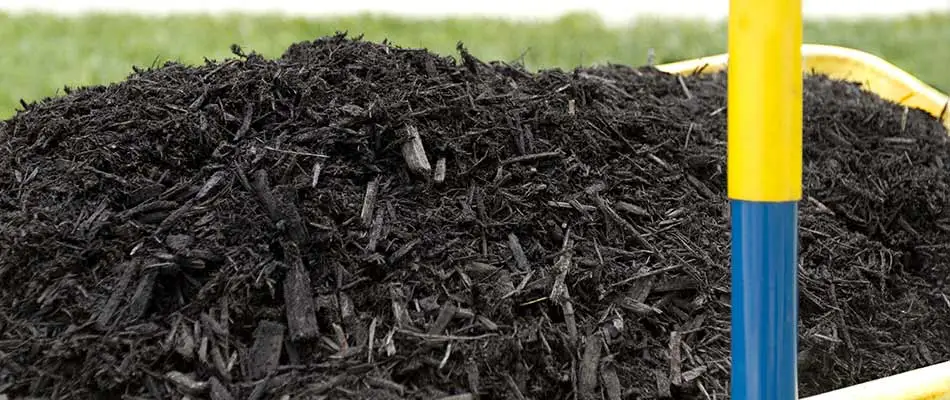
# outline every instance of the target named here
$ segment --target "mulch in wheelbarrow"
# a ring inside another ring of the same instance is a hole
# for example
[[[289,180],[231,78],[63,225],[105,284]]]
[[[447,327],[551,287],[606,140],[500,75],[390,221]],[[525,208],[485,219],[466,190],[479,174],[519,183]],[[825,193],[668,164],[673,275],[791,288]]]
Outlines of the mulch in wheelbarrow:
[[[197,67],[174,64],[136,72],[119,84],[79,89],[29,105],[0,128],[0,392],[12,397],[254,399],[287,398],[418,399],[572,399],[727,398],[729,370],[729,221],[725,186],[726,76],[677,78],[647,67],[612,66],[531,72],[517,66],[479,61],[460,47],[457,59],[338,35],[293,45],[278,60],[234,50],[234,58]],[[804,198],[801,202],[800,331],[800,394],[814,394],[950,359],[950,299],[945,295],[950,264],[950,151],[945,130],[932,116],[883,101],[853,85],[810,75],[805,82]]]

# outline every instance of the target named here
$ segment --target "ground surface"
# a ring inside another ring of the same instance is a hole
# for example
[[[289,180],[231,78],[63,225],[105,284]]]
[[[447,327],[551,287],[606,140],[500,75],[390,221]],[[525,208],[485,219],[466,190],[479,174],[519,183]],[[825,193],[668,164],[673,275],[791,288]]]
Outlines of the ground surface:
[[[204,57],[221,58],[228,55],[227,48],[233,42],[269,56],[279,56],[290,43],[334,33],[337,29],[366,33],[368,39],[378,41],[388,38],[405,46],[425,47],[444,55],[452,55],[458,39],[470,44],[472,54],[484,59],[513,61],[523,57],[529,69],[555,67],[570,68],[608,62],[637,66],[646,64],[648,49],[655,48],[657,62],[673,61],[725,51],[726,39],[724,25],[699,21],[641,20],[628,27],[610,27],[595,18],[575,14],[552,22],[521,23],[477,19],[419,20],[365,16],[345,18],[293,18],[245,16],[147,18],[131,16],[98,16],[67,18],[44,15],[5,15],[0,13],[0,107],[0,119],[12,115],[21,98],[30,101],[61,92],[64,85],[72,86],[111,83],[124,79],[131,65],[148,66],[171,60],[200,65]],[[943,68],[950,60],[950,49],[945,42],[950,35],[950,14],[877,20],[806,22],[804,36],[807,41],[855,47],[881,56],[946,91],[950,91],[950,77]]]
[[[247,55],[197,68],[175,65],[135,74],[122,84],[82,90],[37,104],[0,126],[0,384],[0,393],[80,398],[134,396],[153,398],[281,398],[434,398],[475,393],[482,399],[728,398],[729,244],[724,172],[725,76],[680,79],[650,70],[621,67],[528,73],[518,68],[481,62],[462,51],[459,63],[421,51],[332,37],[293,46],[275,61]],[[929,115],[889,104],[848,84],[810,77],[805,84],[805,198],[801,204],[801,395],[809,395],[950,359],[950,300],[945,296],[950,236],[950,155],[946,131]]]

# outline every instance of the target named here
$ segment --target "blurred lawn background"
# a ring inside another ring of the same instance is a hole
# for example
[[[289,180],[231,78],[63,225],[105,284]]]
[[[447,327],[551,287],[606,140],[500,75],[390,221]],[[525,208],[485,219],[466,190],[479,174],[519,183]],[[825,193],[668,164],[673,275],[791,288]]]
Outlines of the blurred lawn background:
[[[610,62],[639,66],[645,64],[649,47],[655,49],[657,64],[724,52],[726,48],[726,28],[724,24],[689,20],[639,19],[623,27],[609,27],[594,15],[572,14],[554,21],[533,23],[491,19],[455,19],[421,20],[367,15],[324,19],[242,15],[149,17],[110,15],[63,17],[40,14],[0,14],[0,118],[10,117],[19,106],[19,100],[32,101],[62,93],[63,86],[73,87],[121,81],[130,73],[133,65],[145,67],[171,60],[194,64],[203,62],[203,58],[220,59],[231,57],[229,46],[235,44],[270,57],[278,56],[292,43],[343,31],[375,41],[386,39],[401,47],[424,47],[438,53],[454,55],[456,43],[461,40],[473,54],[485,60],[522,61],[531,69],[557,67],[566,68]],[[945,92],[950,90],[950,46],[950,14],[931,14],[893,19],[833,20],[805,21],[805,42],[840,45],[857,48],[880,56]]]

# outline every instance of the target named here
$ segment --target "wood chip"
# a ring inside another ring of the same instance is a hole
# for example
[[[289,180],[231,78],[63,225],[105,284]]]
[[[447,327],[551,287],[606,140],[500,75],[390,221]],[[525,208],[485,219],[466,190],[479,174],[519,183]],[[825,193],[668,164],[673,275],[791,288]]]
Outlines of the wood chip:
[[[172,234],[167,236],[164,242],[166,246],[173,250],[177,252],[181,252],[185,250],[190,247],[194,242],[194,237],[190,235],[178,234]]]
[[[465,394],[460,394],[441,397],[436,400],[474,400],[475,398],[472,394],[468,393],[463,393]]]
[[[705,198],[710,200],[714,200],[719,197],[705,184],[693,176],[687,173],[686,177],[690,184]]]
[[[143,316],[151,301],[151,300],[158,274],[158,269],[153,268],[144,272],[132,296],[128,310],[128,318],[132,321],[137,320]]]
[[[388,260],[391,264],[396,262],[400,260],[412,251],[415,247],[421,243],[421,240],[417,238],[407,243],[398,249]]]
[[[530,266],[527,258],[522,247],[519,238],[513,233],[508,234],[508,243],[517,267],[518,269],[523,271],[528,270]]]
[[[128,198],[127,205],[131,206],[135,206],[147,201],[153,200],[165,191],[165,186],[159,183],[154,183],[152,184],[146,185],[139,188],[128,194]]]
[[[162,220],[155,232],[155,235],[159,235],[163,233],[167,232],[173,228],[191,211],[195,204],[195,200],[189,200],[172,212]]]
[[[233,400],[234,398],[228,388],[221,383],[216,377],[212,377],[209,379],[210,387],[210,394],[211,400]]]
[[[428,331],[429,335],[437,335],[443,333],[443,332],[454,317],[457,309],[457,307],[449,302],[446,302],[441,306],[439,314],[435,322],[430,327]]]
[[[577,341],[577,326],[573,307],[568,288],[565,282],[567,276],[570,270],[572,262],[572,255],[570,251],[565,251],[557,260],[551,269],[555,276],[549,298],[560,305],[564,314],[565,322],[568,328],[569,335],[572,342]],[[566,250],[572,248],[572,242],[569,234],[566,235],[562,250]],[[511,289],[505,292],[514,291],[513,284]]]
[[[367,254],[374,254],[376,251],[379,239],[382,237],[382,233],[384,225],[384,213],[380,212],[375,215],[370,226],[369,238],[367,243],[366,250]]]
[[[613,364],[613,362],[603,362],[600,367],[601,375],[601,379],[603,383],[607,400],[621,400],[622,396],[622,388],[616,369]]]
[[[373,220],[379,184],[379,178],[377,177],[370,181],[367,185],[360,214],[360,220],[364,226],[371,226]]]
[[[664,273],[674,271],[683,268],[681,264],[674,265],[644,272],[641,272],[633,276],[611,284],[608,286],[611,288],[629,283],[635,281],[650,277]],[[651,282],[651,286],[650,290],[654,291],[658,291],[658,290]]]
[[[102,309],[96,321],[97,329],[104,330],[108,329],[111,325],[113,317],[124,297],[127,289],[132,279],[132,277],[137,271],[139,263],[135,261],[125,262],[116,267],[122,271],[118,281],[111,291],[111,295]]]
[[[245,106],[245,114],[241,124],[238,129],[235,133],[233,140],[236,142],[240,140],[250,129],[251,123],[253,119],[254,109],[254,102],[247,102]]]
[[[659,370],[655,370],[655,375],[657,387],[657,391],[658,397],[663,398],[672,398],[671,386],[669,378],[666,374]]]
[[[443,183],[445,179],[446,175],[446,158],[439,158],[437,161],[434,174],[434,183]]]
[[[671,383],[676,386],[681,386],[683,381],[682,376],[682,357],[681,353],[682,333],[675,331],[670,333],[670,369]]]
[[[476,318],[475,314],[473,310],[468,308],[462,308],[460,307],[456,309],[455,316],[456,319],[467,319]]]
[[[687,99],[692,99],[693,97],[685,82],[685,81],[682,75],[677,75],[678,80],[685,94]]]
[[[176,371],[170,371],[164,376],[180,390],[185,393],[193,395],[198,395],[208,390],[210,386],[208,382],[204,382],[198,381],[191,377],[183,373]]]
[[[338,375],[326,380],[308,385],[303,393],[307,394],[300,397],[302,398],[308,398],[305,396],[308,395],[317,395],[325,393],[346,381],[346,374],[342,375]]]
[[[511,375],[505,372],[503,375],[509,389],[509,392],[514,399],[519,400],[526,400],[526,398],[519,387],[517,383]]]
[[[850,333],[850,328],[845,320],[844,310],[839,309],[834,312],[834,316],[837,328],[840,335],[845,344],[845,345],[849,352],[853,352],[855,350]],[[832,283],[829,287],[830,300],[835,304],[840,304],[838,298],[836,290],[836,285]],[[931,365],[933,362],[929,362]]]
[[[323,166],[322,160],[317,159],[314,163],[311,174],[311,187],[314,188],[318,185]]]
[[[501,165],[508,165],[517,163],[537,161],[555,158],[560,158],[564,154],[559,151],[554,151],[552,152],[547,152],[523,155],[524,156],[518,156],[502,160]]]
[[[373,357],[375,350],[375,335],[377,328],[378,319],[375,316],[370,322],[368,338],[367,343],[367,352],[368,358],[367,362],[371,364],[373,361]]]
[[[633,281],[626,294],[630,299],[641,303],[645,302],[653,290],[656,275],[648,275],[641,279]],[[638,272],[638,275],[643,275],[651,271],[645,267]]]
[[[602,340],[599,335],[595,334],[586,337],[585,341],[584,350],[580,365],[580,370],[578,380],[578,386],[579,396],[581,400],[592,400],[600,398],[600,392],[596,390],[598,386],[598,365],[599,367],[602,348]]]
[[[499,328],[497,324],[483,315],[479,315],[475,317],[481,325],[487,330],[492,331],[497,331]]]
[[[372,376],[368,376],[363,379],[368,385],[389,390],[403,396],[406,390],[405,386],[386,379]]]
[[[250,378],[255,380],[263,378],[270,375],[275,372],[278,366],[283,346],[283,338],[286,328],[281,324],[275,322],[264,320],[259,323],[254,333],[254,341],[249,351],[247,363]]]
[[[646,316],[662,314],[662,310],[652,306],[637,301],[633,299],[627,298],[623,298],[619,304],[619,306],[640,316],[644,317]]]
[[[622,201],[619,201],[615,203],[616,208],[621,211],[635,215],[645,217],[649,217],[650,215],[646,210],[641,207]]]
[[[651,243],[647,241],[639,231],[628,221],[624,219],[599,195],[594,195],[593,197],[599,209],[606,214],[609,218],[622,227],[629,234],[642,246],[646,249],[651,251],[655,256],[661,260],[666,259]]]
[[[319,329],[317,321],[310,279],[300,255],[299,249],[295,243],[284,241],[283,246],[289,269],[284,280],[283,288],[284,292],[285,308],[291,340],[296,341],[312,339],[319,335]]]
[[[431,167],[426,154],[419,132],[415,126],[409,125],[405,128],[408,139],[402,146],[402,153],[405,161],[410,170],[416,173],[426,176],[431,172]]]
[[[294,187],[286,186],[278,190],[279,196],[277,200],[281,210],[281,218],[286,227],[286,231],[291,240],[295,241],[299,246],[304,247],[308,246],[310,242],[309,232],[307,226],[300,213],[297,206],[299,202]]]
[[[210,352],[211,356],[211,360],[213,365],[215,369],[221,377],[227,380],[231,379],[230,369],[225,361],[220,349],[216,346],[213,346]]]
[[[683,373],[682,378],[684,382],[689,382],[694,380],[700,376],[707,371],[708,367],[706,366],[699,366],[701,367],[694,368],[690,370]]]
[[[393,327],[385,337],[383,341],[383,348],[386,355],[390,357],[396,354],[397,351],[393,337],[397,329]]]
[[[186,325],[182,324],[177,330],[175,345],[175,349],[177,353],[190,360],[194,357],[197,346],[196,340]]]
[[[273,223],[276,223],[280,221],[282,217],[279,209],[277,200],[271,191],[267,170],[259,169],[254,172],[252,180],[250,184],[259,202],[262,206]]]
[[[207,365],[209,364],[208,353],[208,348],[210,340],[207,336],[201,338],[200,343],[198,349],[198,358],[203,364]]]
[[[266,378],[259,381],[254,386],[251,392],[248,397],[248,400],[259,400],[263,398],[267,390],[270,385],[270,378]]]
[[[207,313],[202,313],[199,318],[203,326],[208,330],[218,335],[224,336],[228,336],[228,331],[217,321]]]
[[[396,327],[405,329],[412,327],[412,321],[410,316],[406,307],[406,301],[407,301],[404,288],[398,282],[390,285],[389,290],[392,309],[394,318],[396,323]]]
[[[87,240],[92,240],[103,226],[104,227],[113,214],[109,211],[107,209],[110,205],[108,201],[103,200],[99,204],[94,212],[79,225],[75,230],[79,233]]]
[[[477,397],[480,390],[480,379],[478,366],[476,362],[470,360],[465,363],[465,368],[467,380],[468,387],[472,394]]]
[[[197,194],[195,195],[195,199],[199,201],[203,200],[216,189],[218,188],[220,184],[227,176],[227,172],[223,170],[219,170],[214,173],[204,184],[199,190]]]
[[[579,211],[591,212],[597,210],[597,207],[582,204],[574,202],[550,201],[546,203],[549,206],[558,208],[569,209],[577,209],[578,204],[580,207]]]

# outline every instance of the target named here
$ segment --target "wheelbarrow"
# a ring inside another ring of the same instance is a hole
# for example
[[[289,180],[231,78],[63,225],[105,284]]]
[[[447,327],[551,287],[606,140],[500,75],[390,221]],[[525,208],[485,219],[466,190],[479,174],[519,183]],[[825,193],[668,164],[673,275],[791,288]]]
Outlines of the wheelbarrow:
[[[857,50],[834,46],[814,44],[802,44],[801,48],[803,72],[822,74],[834,79],[857,82],[865,89],[893,102],[907,107],[920,109],[934,116],[950,131],[949,97],[890,63],[876,56]],[[950,361],[809,397],[804,400],[950,400]],[[771,29],[775,32],[794,32],[801,27],[793,25],[800,21],[786,16],[797,9],[789,8],[783,13],[778,11],[782,7],[799,6],[794,3],[759,3],[755,0],[735,1],[737,10],[747,15],[735,17],[740,23],[742,17],[758,20],[762,14],[772,19],[760,22],[752,27],[761,31]],[[658,69],[671,74],[688,75],[725,71],[728,67],[728,53],[701,58],[659,65]],[[787,241],[793,241],[794,220],[783,222],[773,216],[760,217],[754,222],[757,235],[785,234]],[[751,68],[759,68],[768,64],[768,68],[777,68],[778,62],[774,58],[777,54],[786,55],[794,52],[794,46],[765,57],[751,60],[751,64],[760,63]],[[757,250],[759,259],[752,258],[755,269],[769,263],[780,262],[764,253],[785,251],[786,247],[777,247]],[[783,389],[759,391],[760,387],[750,389],[761,393],[779,393],[782,399],[794,398],[794,386],[779,384]],[[765,277],[778,280],[778,286],[789,283],[780,280],[794,280],[794,262],[784,269],[791,270],[784,278]],[[738,285],[733,277],[733,293],[760,290],[754,288],[750,289],[748,284]],[[801,100],[800,94],[790,94],[784,100],[784,107],[794,107],[793,103]],[[786,368],[792,363],[787,359],[779,361],[764,360],[775,368]],[[738,27],[735,35],[737,44],[751,31]],[[740,391],[740,399],[748,398],[749,384],[743,381],[745,388]],[[737,253],[733,252],[734,276],[739,271],[748,275],[750,270],[735,269]],[[795,334],[786,330],[789,325],[771,326],[763,329],[778,329],[783,332]],[[765,372],[760,371],[755,373],[776,374],[790,376],[795,371]],[[745,362],[745,353],[733,362],[735,379],[737,364]],[[736,102],[743,109],[738,112],[748,113],[756,107],[746,107],[742,102]],[[740,249],[739,264],[748,262],[747,256]],[[780,353],[793,357],[794,348],[786,348]],[[746,227],[738,229],[734,218],[734,239]],[[748,374],[749,365],[742,365],[739,375]],[[741,341],[746,333],[734,331],[734,337]],[[766,27],[769,22],[786,25],[777,28]],[[775,130],[794,129],[779,125],[771,125]],[[743,321],[737,325],[742,328],[755,322]],[[795,79],[790,75],[784,75],[785,82],[791,82]],[[787,294],[783,294],[782,300],[795,301]],[[789,158],[786,162],[800,164],[800,160]],[[768,312],[785,312],[780,308],[771,308]],[[751,276],[757,274],[755,279],[761,279],[764,275],[754,271]],[[737,88],[752,88],[747,82]],[[750,102],[761,100],[752,94]],[[738,147],[756,147],[733,143]],[[772,218],[771,222],[762,222],[763,218]],[[760,146],[750,151],[763,151]],[[780,227],[786,224],[792,224],[790,228]],[[742,158],[746,154],[736,153]],[[736,136],[746,139],[750,136]],[[736,98],[743,96],[740,91]],[[739,180],[739,186],[743,186],[743,182]],[[754,296],[747,293],[741,296]]]

